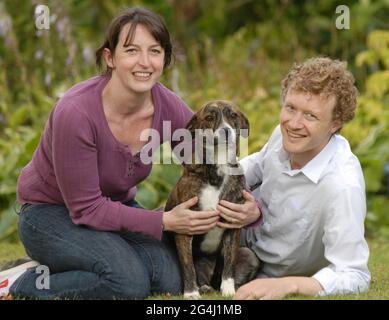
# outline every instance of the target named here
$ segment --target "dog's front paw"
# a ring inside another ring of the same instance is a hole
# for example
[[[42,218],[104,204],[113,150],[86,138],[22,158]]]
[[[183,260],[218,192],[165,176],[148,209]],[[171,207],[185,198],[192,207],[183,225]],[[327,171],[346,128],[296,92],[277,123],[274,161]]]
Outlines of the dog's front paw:
[[[205,294],[214,292],[214,290],[211,286],[207,285],[203,284],[205,285],[203,285],[199,288],[199,292],[202,294]]]
[[[194,290],[196,291],[186,292],[184,292],[184,299],[197,300],[201,298],[201,296],[198,290]]]
[[[221,285],[221,292],[223,296],[230,296],[235,294],[235,292],[234,279],[230,278],[226,279],[223,279]]]

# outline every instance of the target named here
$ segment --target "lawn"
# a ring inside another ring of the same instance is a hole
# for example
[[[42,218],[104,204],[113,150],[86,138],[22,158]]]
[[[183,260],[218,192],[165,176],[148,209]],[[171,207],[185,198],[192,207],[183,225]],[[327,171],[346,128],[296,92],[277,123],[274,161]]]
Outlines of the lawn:
[[[383,300],[389,300],[389,241],[382,239],[369,239],[368,241],[370,249],[370,253],[369,268],[372,274],[372,279],[369,292],[365,293],[349,295],[337,295],[328,297],[316,298],[315,299],[331,300],[342,300],[340,299],[355,300],[361,299],[368,300],[376,299]],[[21,257],[25,254],[23,247],[19,244],[2,242],[0,245],[0,263]],[[157,296],[150,299],[182,299],[182,296]],[[210,294],[203,297],[205,299],[223,299],[220,295],[214,294]],[[286,299],[298,300],[303,299],[313,299],[315,298],[309,298],[301,296],[293,296]]]

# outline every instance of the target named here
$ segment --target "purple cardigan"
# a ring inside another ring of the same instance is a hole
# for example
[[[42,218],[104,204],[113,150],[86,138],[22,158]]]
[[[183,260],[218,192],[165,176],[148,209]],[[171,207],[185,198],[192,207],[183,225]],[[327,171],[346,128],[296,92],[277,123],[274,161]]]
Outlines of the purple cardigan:
[[[149,175],[153,164],[144,165],[140,160],[139,154],[132,155],[129,148],[115,139],[108,125],[103,108],[101,94],[110,77],[105,76],[97,76],[76,85],[67,91],[51,112],[39,144],[31,160],[23,169],[18,179],[17,194],[18,202],[35,204],[42,203],[66,205],[75,224],[84,225],[97,230],[112,231],[124,230],[144,233],[158,239],[162,237],[162,212],[128,207],[122,203],[135,198],[136,186]],[[159,145],[170,137],[163,138],[162,121],[171,121],[171,131],[184,127],[193,114],[186,104],[176,95],[158,82],[152,89],[152,95],[155,107],[152,126],[160,135]]]

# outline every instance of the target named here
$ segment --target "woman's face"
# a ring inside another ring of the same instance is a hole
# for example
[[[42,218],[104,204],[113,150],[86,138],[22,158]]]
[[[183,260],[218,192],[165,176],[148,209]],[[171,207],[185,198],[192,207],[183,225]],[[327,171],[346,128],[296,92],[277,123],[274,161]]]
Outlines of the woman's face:
[[[121,31],[119,37],[119,41],[115,50],[114,56],[112,56],[110,50],[106,49],[105,56],[108,66],[112,68],[112,78],[116,78],[125,88],[134,93],[145,93],[149,91],[159,79],[162,74],[164,65],[164,58],[165,54],[164,50],[158,42],[150,33],[145,26],[138,24],[135,31],[132,43],[126,47],[123,47],[131,24],[127,24]]]

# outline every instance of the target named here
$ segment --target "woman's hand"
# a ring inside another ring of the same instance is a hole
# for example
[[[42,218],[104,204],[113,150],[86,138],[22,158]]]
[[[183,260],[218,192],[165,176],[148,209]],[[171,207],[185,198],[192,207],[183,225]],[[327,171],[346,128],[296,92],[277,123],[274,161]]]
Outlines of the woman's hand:
[[[234,228],[241,228],[254,222],[260,217],[261,213],[258,207],[256,202],[255,197],[245,190],[241,193],[246,201],[242,204],[237,204],[233,203],[223,200],[220,201],[216,211],[220,211],[220,216],[226,220],[226,222],[219,221],[217,224],[220,227],[229,229]]]
[[[177,233],[184,234],[192,235],[201,234],[205,233],[214,227],[215,227],[220,217],[218,211],[195,211],[188,209],[198,202],[198,197],[194,197],[180,204],[175,207],[170,211],[163,213],[163,225],[165,231],[173,231]]]

